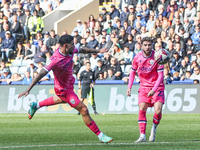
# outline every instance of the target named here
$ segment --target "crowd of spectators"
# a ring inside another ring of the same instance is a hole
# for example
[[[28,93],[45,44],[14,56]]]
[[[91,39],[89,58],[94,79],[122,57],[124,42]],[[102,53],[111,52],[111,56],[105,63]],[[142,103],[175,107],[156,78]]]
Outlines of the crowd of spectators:
[[[37,42],[32,43],[37,46],[38,41],[41,37],[44,26],[44,23],[41,17],[50,12],[61,4],[59,0],[45,0],[41,1],[37,0],[1,0],[0,3],[0,37],[1,51],[0,53],[2,60],[9,62],[10,62],[10,59],[16,51],[17,49],[17,42],[22,40],[23,42],[25,41],[29,42],[31,36],[33,38],[32,39],[37,41]]]
[[[181,1],[169,0],[120,0],[119,6],[111,5],[108,12],[104,6],[97,19],[91,14],[88,19],[83,21],[78,19],[75,27],[71,34],[74,38],[74,44],[76,48],[87,47],[96,49],[107,48],[109,52],[102,54],[78,54],[74,55],[74,78],[79,79],[80,74],[85,68],[87,62],[91,62],[91,68],[95,75],[95,80],[122,80],[128,82],[131,65],[134,56],[141,51],[141,39],[144,37],[151,37],[153,44],[153,49],[158,50],[162,48],[168,50],[170,54],[170,58],[169,63],[165,65],[164,74],[165,83],[169,84],[174,81],[194,80],[194,83],[198,83],[200,79],[200,16],[199,1],[191,0],[179,0]],[[40,3],[36,0],[32,0],[30,4],[17,2],[15,4],[7,2],[1,5],[0,19],[2,18],[0,37],[1,37],[1,57],[3,61],[1,63],[1,77],[0,81],[6,81],[8,84],[13,81],[23,81],[24,84],[28,84],[38,72],[40,67],[47,63],[50,57],[59,46],[59,37],[54,30],[42,32],[44,27],[44,23],[41,17],[47,13],[50,8],[44,8],[44,1]],[[28,60],[32,60],[29,64],[27,71],[24,75],[16,74],[11,74],[5,63],[12,56],[15,51],[16,59],[24,61]],[[48,81],[53,78],[49,74],[41,81]],[[26,44],[18,42],[22,35]],[[136,82],[141,82],[136,74]],[[63,31],[62,35],[67,34],[67,31]],[[32,43],[29,42],[30,36],[32,37]],[[50,5],[51,0],[45,2]]]
[[[41,0],[43,1],[37,0],[1,0],[0,3],[0,56],[1,64],[0,77],[0,81],[10,83],[13,81],[23,81],[23,84],[29,84],[33,77],[33,72],[28,71],[18,75],[18,72],[12,72],[11,68],[6,67],[6,63],[10,63],[11,58],[12,59],[24,61],[28,60],[32,60],[34,62],[27,61],[31,66],[33,62],[38,67],[39,65],[36,63],[46,63],[49,59],[55,50],[58,46],[59,36],[55,34],[55,31],[53,30],[49,32],[48,31],[44,33],[43,28],[44,30],[44,23],[42,17],[53,10],[58,7],[63,0]]]
[[[194,80],[194,83],[198,83],[200,74],[199,70],[200,62],[200,10],[199,1],[191,0],[182,0],[178,1],[172,0],[152,0],[148,1],[144,0],[121,0],[118,9],[114,4],[109,8],[109,12],[104,6],[98,18],[94,18],[91,14],[88,19],[83,22],[77,19],[77,25],[71,34],[75,37],[74,43],[77,48],[84,46],[97,49],[105,47],[107,48],[109,52],[105,54],[82,55],[76,56],[75,74],[79,77],[81,69],[78,73],[77,69],[78,61],[83,65],[85,59],[89,59],[92,64],[91,68],[94,72],[97,80],[121,80],[128,81],[132,60],[137,53],[141,51],[141,39],[145,37],[151,37],[153,44],[153,50],[165,49],[169,51],[170,55],[170,59],[169,63],[165,65],[165,83],[169,84],[173,81],[177,81]],[[136,77],[136,81],[140,82],[139,78]]]

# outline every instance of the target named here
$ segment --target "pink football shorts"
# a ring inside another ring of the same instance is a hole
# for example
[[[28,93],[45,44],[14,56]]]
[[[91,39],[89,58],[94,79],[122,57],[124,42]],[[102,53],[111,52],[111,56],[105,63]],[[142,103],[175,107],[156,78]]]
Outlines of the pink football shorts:
[[[69,104],[70,106],[74,108],[75,107],[79,104],[80,101],[78,97],[73,90],[69,90],[71,91],[60,92],[56,91],[58,92],[55,91],[57,96],[62,100]]]
[[[152,88],[140,88],[138,91],[139,94],[138,95],[139,100],[138,105],[141,103],[149,103],[149,107],[153,107],[154,105],[154,103],[159,102],[163,103],[163,105],[165,101],[164,88],[165,87],[159,87],[153,96],[147,97],[147,96],[149,92]]]

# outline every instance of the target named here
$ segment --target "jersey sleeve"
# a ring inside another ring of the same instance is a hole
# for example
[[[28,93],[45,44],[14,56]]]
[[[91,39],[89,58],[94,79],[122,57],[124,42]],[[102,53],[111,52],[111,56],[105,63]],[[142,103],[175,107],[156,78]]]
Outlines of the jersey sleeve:
[[[48,72],[52,70],[56,67],[57,63],[56,58],[55,58],[52,56],[49,61],[43,68],[47,71],[48,71]]]
[[[137,61],[137,57],[136,57],[133,59],[132,66],[131,70],[133,71],[137,71],[138,66]]]
[[[136,56],[133,60],[131,70],[129,77],[129,81],[128,88],[132,88],[132,87],[135,77],[136,72],[138,67],[137,63],[136,59],[137,61],[137,57]]]
[[[75,47],[74,46],[74,51],[72,52],[77,53],[79,52],[79,49]]]
[[[161,72],[164,71],[164,65],[159,65],[158,63],[157,72]]]
[[[163,70],[164,72],[164,65],[159,65],[159,63],[157,67],[158,77],[154,86],[152,89],[154,92],[157,91],[158,88],[161,82],[163,81],[164,75]]]

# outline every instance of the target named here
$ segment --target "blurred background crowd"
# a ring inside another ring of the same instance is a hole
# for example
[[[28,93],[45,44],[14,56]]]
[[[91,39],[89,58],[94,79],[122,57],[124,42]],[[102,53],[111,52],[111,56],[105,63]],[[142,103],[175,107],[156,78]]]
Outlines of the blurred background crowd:
[[[168,50],[170,54],[170,59],[169,63],[165,65],[164,73],[165,83],[169,84],[175,81],[184,81],[191,80],[195,83],[199,83],[200,77],[200,1],[194,0],[128,0],[116,0],[110,1],[100,0],[100,9],[99,17],[95,19],[92,14],[88,16],[88,20],[79,20],[77,17],[76,26],[72,32],[68,34],[67,29],[63,31],[62,35],[69,34],[74,36],[74,44],[76,48],[87,47],[96,49],[107,48],[109,52],[102,54],[78,54],[74,55],[74,78],[79,79],[80,74],[85,68],[86,62],[90,62],[96,80],[121,80],[128,82],[132,61],[135,55],[141,51],[141,39],[144,37],[151,37],[153,44],[153,49],[158,50],[162,48]],[[49,60],[51,56],[59,46],[59,39],[61,35],[56,34],[54,30],[48,31],[43,31],[44,26],[48,26],[43,21],[42,17],[56,8],[64,1],[54,0],[0,0],[0,37],[1,49],[0,54],[1,58],[0,81],[9,84],[15,81],[22,81],[22,84],[29,84],[36,75]],[[55,79],[51,71],[40,81],[50,81]],[[135,82],[141,82],[136,74]]]

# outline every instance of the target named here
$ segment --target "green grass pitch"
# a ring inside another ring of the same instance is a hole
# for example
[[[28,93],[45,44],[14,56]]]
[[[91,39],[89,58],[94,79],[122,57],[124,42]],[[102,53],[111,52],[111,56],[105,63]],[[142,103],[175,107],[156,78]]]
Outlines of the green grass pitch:
[[[16,149],[23,150],[27,149],[30,150],[34,149],[57,150],[65,149],[70,150],[97,150],[95,149],[104,150],[126,150],[131,149],[146,150],[144,149],[153,150],[161,150],[189,149],[193,150],[196,149],[200,149],[200,114],[164,114],[161,122],[157,129],[156,141],[136,144],[133,142],[139,138],[139,131],[137,121],[137,115],[100,115],[96,116],[92,115],[92,117],[96,122],[100,129],[106,134],[114,138],[114,141],[108,144],[101,144],[95,134],[90,131],[84,124],[82,120],[82,117],[75,114],[36,114],[31,121],[28,119],[27,114],[0,114],[0,149]],[[149,135],[152,124],[152,114],[147,114],[147,130],[146,135],[148,140]]]

